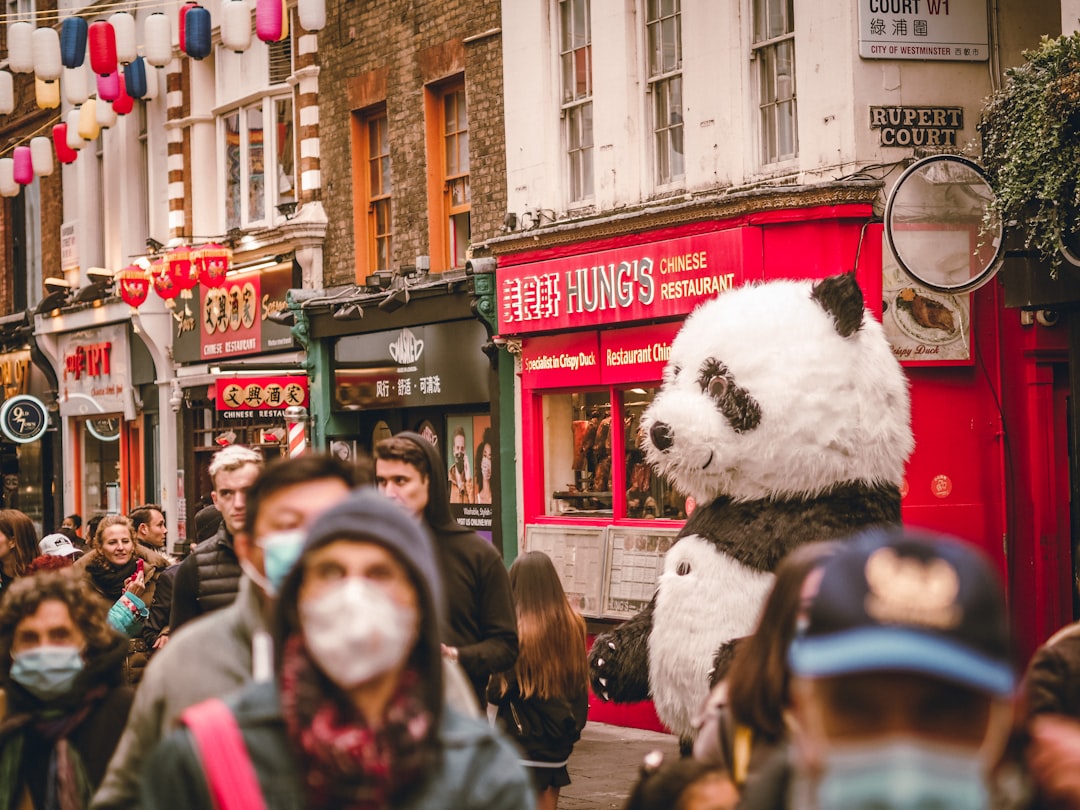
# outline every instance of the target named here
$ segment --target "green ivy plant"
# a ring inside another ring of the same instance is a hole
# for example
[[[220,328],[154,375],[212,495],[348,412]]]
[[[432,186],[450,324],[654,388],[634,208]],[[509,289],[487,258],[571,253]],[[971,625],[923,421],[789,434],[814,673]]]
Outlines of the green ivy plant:
[[[1080,32],[1054,39],[1043,38],[1038,48],[1025,52],[1025,63],[1007,70],[1005,85],[988,100],[980,126],[983,143],[984,165],[997,196],[991,215],[999,215],[1006,226],[1022,230],[1025,248],[1034,251],[1048,263],[1055,278],[1063,257],[1060,250],[1062,236],[1080,233]]]

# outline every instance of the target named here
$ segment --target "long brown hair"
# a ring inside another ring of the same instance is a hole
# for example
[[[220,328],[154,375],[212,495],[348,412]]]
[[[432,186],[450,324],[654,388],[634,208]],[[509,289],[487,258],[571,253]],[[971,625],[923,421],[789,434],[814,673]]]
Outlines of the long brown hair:
[[[30,563],[39,553],[36,532],[33,522],[25,513],[14,509],[0,509],[0,532],[10,539],[14,546],[11,553],[15,555],[15,576],[24,576]]]
[[[519,654],[513,671],[522,697],[573,699],[588,689],[588,668],[585,621],[570,605],[553,564],[546,554],[534,550],[519,556],[508,571],[515,603],[519,641]],[[506,677],[497,674],[496,684],[499,691],[505,694],[507,687]]]
[[[749,727],[769,741],[775,742],[782,738],[785,731],[783,712],[788,707],[790,673],[787,661],[788,648],[794,638],[803,585],[808,575],[840,547],[833,540],[800,546],[784,558],[777,567],[775,583],[762,609],[757,629],[753,635],[740,641],[727,676],[729,706],[733,716],[738,723]]]

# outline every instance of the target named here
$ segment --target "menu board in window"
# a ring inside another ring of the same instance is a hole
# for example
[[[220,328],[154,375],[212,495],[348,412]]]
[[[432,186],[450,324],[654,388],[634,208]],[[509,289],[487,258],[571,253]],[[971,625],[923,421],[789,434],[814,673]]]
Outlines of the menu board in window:
[[[604,571],[605,537],[603,527],[527,526],[524,551],[542,551],[551,558],[558,573],[565,592],[573,607],[585,616],[600,617]]]
[[[662,573],[664,556],[677,537],[678,530],[639,529],[612,526],[608,528],[608,560],[605,576],[606,583],[602,616],[610,618],[631,618],[649,604],[654,594],[658,577]]]

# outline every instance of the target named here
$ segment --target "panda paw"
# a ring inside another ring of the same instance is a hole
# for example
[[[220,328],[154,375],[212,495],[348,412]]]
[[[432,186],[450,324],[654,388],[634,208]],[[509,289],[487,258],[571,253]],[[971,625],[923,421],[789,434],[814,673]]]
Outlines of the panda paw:
[[[647,648],[641,648],[615,633],[606,633],[598,636],[595,640],[589,656],[591,685],[594,693],[603,700],[624,703],[648,699]]]

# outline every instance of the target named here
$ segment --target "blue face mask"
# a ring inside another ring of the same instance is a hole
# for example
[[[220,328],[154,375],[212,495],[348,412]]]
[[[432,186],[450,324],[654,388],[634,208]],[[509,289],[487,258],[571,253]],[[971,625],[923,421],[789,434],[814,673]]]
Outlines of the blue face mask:
[[[59,697],[69,692],[76,679],[85,667],[80,648],[73,646],[47,645],[26,650],[13,655],[13,661],[10,673],[11,678],[40,699],[46,701]]]
[[[298,529],[275,532],[266,536],[260,543],[263,550],[264,560],[265,576],[275,593],[279,590],[288,573],[299,557],[301,553],[305,536],[305,531]]]
[[[912,739],[899,739],[882,744],[871,744],[831,749],[826,757],[825,772],[817,786],[817,807],[832,810],[984,810],[990,803],[981,759],[978,750],[965,751],[947,748]]]

